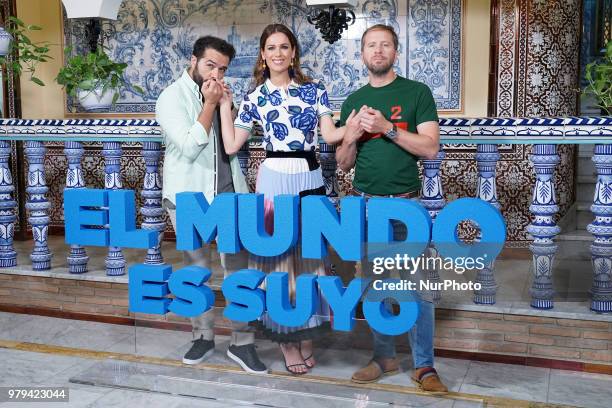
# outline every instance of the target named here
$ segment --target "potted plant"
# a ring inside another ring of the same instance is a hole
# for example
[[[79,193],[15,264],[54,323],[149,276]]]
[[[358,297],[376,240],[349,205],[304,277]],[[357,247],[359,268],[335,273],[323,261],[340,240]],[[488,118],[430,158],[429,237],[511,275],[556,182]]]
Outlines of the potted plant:
[[[117,63],[108,56],[102,47],[98,47],[96,52],[90,52],[85,55],[77,55],[70,57],[72,47],[66,47],[65,52],[67,60],[66,65],[59,70],[56,81],[65,88],[68,95],[77,98],[82,107],[88,111],[106,110],[115,104],[119,97],[118,87],[128,85],[123,76],[124,71],[127,67],[127,63]],[[132,86],[133,90],[142,94],[143,90],[137,86]]]
[[[582,95],[592,94],[595,98],[598,106],[608,115],[612,115],[612,40],[607,43],[604,55],[598,60],[587,64],[585,72],[585,77],[588,83]]]
[[[0,65],[6,65],[8,70],[11,70],[15,76],[20,76],[23,71],[30,73],[30,80],[40,86],[44,86],[44,82],[34,76],[37,65],[53,58],[48,55],[50,43],[45,41],[36,43],[31,41],[27,34],[32,31],[38,31],[43,28],[33,25],[27,25],[21,20],[13,16],[9,16],[5,27],[0,30]],[[16,55],[16,59],[9,61],[9,55]]]

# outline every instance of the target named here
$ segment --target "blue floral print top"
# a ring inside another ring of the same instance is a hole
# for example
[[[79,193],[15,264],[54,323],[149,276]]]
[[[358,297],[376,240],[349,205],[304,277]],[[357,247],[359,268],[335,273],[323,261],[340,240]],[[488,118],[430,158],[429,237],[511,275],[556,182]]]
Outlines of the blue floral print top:
[[[259,123],[263,129],[264,133],[263,137],[265,149],[269,151],[284,151],[315,150],[317,143],[317,127],[320,117],[333,114],[329,104],[328,95],[323,84],[311,82],[299,85],[292,81],[289,85],[287,91],[275,86],[269,79],[244,97],[233,125],[251,131],[255,120]]]

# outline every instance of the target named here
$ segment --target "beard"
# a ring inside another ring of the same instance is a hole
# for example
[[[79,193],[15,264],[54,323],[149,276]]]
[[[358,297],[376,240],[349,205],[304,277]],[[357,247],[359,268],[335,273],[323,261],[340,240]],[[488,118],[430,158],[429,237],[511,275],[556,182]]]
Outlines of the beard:
[[[385,75],[392,69],[393,65],[393,60],[388,63],[383,65],[378,65],[378,66],[373,63],[367,63],[366,61],[366,66],[372,75],[377,76],[383,76]]]
[[[204,78],[194,69],[193,71],[192,78],[194,82],[198,85],[198,90],[201,90],[201,88],[204,82]]]

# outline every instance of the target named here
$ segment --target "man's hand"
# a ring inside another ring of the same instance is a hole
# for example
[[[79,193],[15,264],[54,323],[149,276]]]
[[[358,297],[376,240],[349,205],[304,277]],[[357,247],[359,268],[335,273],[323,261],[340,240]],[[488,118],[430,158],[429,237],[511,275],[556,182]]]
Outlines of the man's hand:
[[[361,112],[356,114],[354,108],[350,114],[346,121],[346,130],[344,136],[345,140],[350,143],[357,141],[363,135],[364,131],[361,125],[360,120],[360,116]]]
[[[221,107],[228,106],[231,108],[233,100],[233,95],[231,89],[228,84],[224,83],[220,84],[222,85],[223,93],[221,98],[220,99],[220,105]]]
[[[201,91],[204,96],[204,103],[216,106],[219,102],[223,94],[223,85],[217,82],[217,79],[212,78],[207,81],[203,83]]]
[[[392,129],[393,124],[386,119],[380,111],[369,107],[361,110],[360,115],[361,120],[360,122],[362,127],[366,132],[375,134],[378,133],[384,133]]]

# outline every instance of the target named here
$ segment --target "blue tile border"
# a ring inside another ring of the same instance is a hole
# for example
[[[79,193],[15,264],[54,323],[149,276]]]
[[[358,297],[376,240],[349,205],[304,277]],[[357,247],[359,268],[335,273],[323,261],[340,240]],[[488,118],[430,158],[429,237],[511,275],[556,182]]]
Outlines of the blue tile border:
[[[445,118],[440,119],[440,135],[443,144],[487,143],[510,144],[568,144],[597,143],[608,144],[612,143],[612,117],[525,118]],[[148,141],[162,141],[162,133],[155,119],[109,119],[0,119],[0,139],[6,140],[113,141],[137,142]],[[260,144],[256,135],[251,142],[251,147],[256,147]]]

